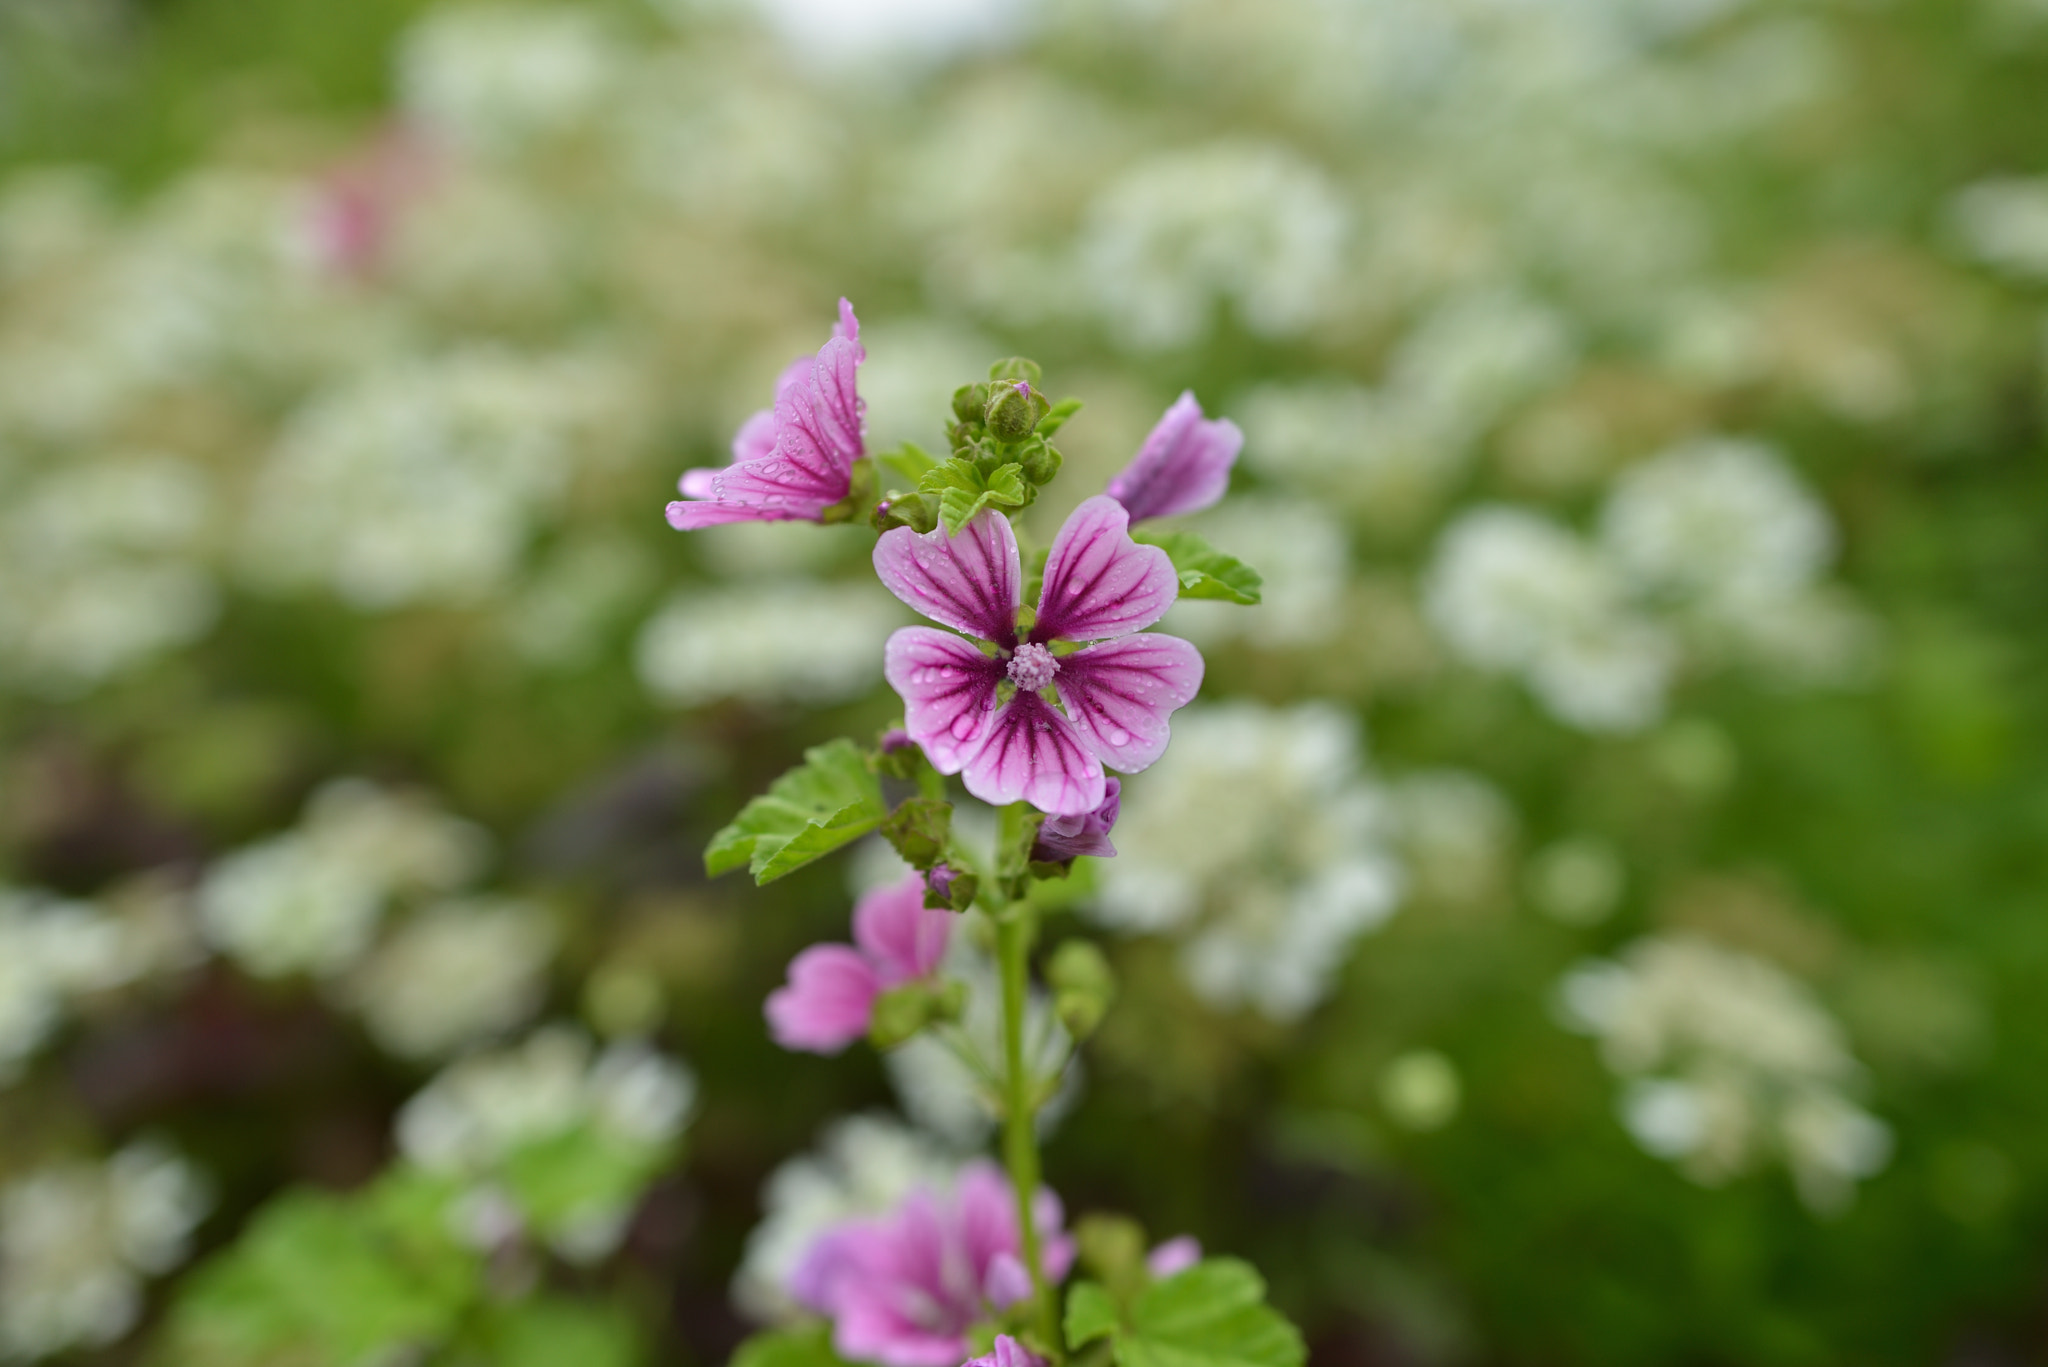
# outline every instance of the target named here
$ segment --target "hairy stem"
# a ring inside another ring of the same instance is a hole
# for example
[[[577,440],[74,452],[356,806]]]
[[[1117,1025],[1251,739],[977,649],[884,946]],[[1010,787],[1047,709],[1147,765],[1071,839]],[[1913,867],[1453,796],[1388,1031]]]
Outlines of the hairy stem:
[[[1040,1242],[1032,1207],[1041,1179],[1035,1124],[1037,1100],[1035,1083],[1026,1065],[1025,1026],[1029,981],[1028,960],[1036,929],[1036,913],[1027,895],[1009,904],[997,919],[997,941],[1000,975],[1005,1063],[1004,1160],[1015,1195],[1023,1260],[1031,1278],[1039,1335],[1045,1348],[1057,1354],[1061,1344],[1055,1302],[1043,1271]]]

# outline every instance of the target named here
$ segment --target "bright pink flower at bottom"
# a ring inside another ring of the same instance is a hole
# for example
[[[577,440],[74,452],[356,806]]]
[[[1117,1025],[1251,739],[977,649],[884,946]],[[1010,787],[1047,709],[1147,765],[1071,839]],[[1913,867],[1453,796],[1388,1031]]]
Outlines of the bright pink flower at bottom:
[[[1013,1189],[995,1165],[979,1160],[963,1168],[950,1199],[919,1190],[891,1215],[835,1226],[811,1245],[789,1287],[796,1301],[834,1321],[834,1348],[845,1358],[896,1367],[956,1367],[970,1354],[969,1329],[1031,1295],[1031,1279],[1024,1265]],[[1072,1241],[1062,1233],[1063,1215],[1057,1196],[1042,1187],[1033,1200],[1033,1217],[1040,1236],[1044,1272],[1053,1283],[1063,1279],[1075,1256]]]
[[[931,974],[943,959],[954,916],[950,911],[924,909],[925,880],[913,872],[899,883],[867,893],[856,905],[853,918],[854,945],[816,944],[799,953],[790,963],[787,985],[770,995],[764,1009],[776,1042],[786,1049],[833,1054],[868,1032],[876,998],[887,989]]]
[[[1096,811],[1105,803],[1105,764],[1127,773],[1148,768],[1168,744],[1170,714],[1193,698],[1203,677],[1203,660],[1190,642],[1142,630],[1159,620],[1178,596],[1178,578],[1165,551],[1132,541],[1126,508],[1106,495],[1084,500],[1051,543],[1034,624],[1021,640],[1017,628],[1022,576],[1014,531],[1002,515],[983,511],[951,538],[941,528],[921,535],[904,526],[883,534],[873,554],[877,574],[897,597],[931,619],[994,645],[991,655],[958,636],[919,626],[896,631],[885,649],[885,676],[906,702],[906,729],[940,773],[960,773],[969,793],[996,806],[1023,800],[1052,815],[1076,816]],[[1094,642],[1070,653],[1053,653],[1057,642]]]

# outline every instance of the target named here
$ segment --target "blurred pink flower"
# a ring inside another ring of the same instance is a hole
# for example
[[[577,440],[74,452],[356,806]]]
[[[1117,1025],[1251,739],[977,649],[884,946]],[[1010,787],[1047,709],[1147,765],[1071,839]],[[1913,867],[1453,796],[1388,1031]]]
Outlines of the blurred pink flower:
[[[897,528],[882,535],[873,556],[883,583],[907,604],[935,621],[994,644],[993,656],[958,636],[921,626],[897,630],[885,649],[885,676],[906,702],[906,727],[940,773],[960,773],[970,794],[995,805],[1024,800],[1052,815],[1080,816],[1104,806],[1107,763],[1124,772],[1139,772],[1157,759],[1168,743],[1170,714],[1193,698],[1203,677],[1203,660],[1193,644],[1142,629],[1159,620],[1178,595],[1178,580],[1166,552],[1131,541],[1126,510],[1110,497],[1085,500],[1066,521],[1050,548],[1034,624],[1020,641],[1017,624],[1022,579],[1015,533],[1003,515],[983,511],[952,537]],[[1096,643],[1058,656],[1047,647],[1058,640]],[[1064,712],[1042,694],[1053,688]]]
[[[853,917],[854,945],[816,944],[800,952],[789,965],[787,985],[770,994],[764,1009],[774,1040],[785,1049],[834,1054],[868,1032],[875,1000],[886,989],[932,974],[943,958],[955,915],[950,911],[924,909],[925,880],[914,872],[899,883],[870,892],[858,900]]]
[[[312,258],[319,268],[332,275],[360,279],[380,267],[406,210],[432,191],[445,174],[445,159],[421,131],[396,124],[376,135],[364,148],[332,168],[314,186],[304,225]]]
[[[1163,1242],[1151,1250],[1147,1258],[1147,1269],[1154,1279],[1165,1280],[1199,1263],[1204,1255],[1200,1242],[1191,1236],[1182,1235]]]
[[[756,413],[741,427],[733,442],[733,463],[725,467],[690,469],[678,481],[684,499],[667,504],[667,521],[681,531],[740,521],[821,520],[824,510],[848,496],[853,464],[864,455],[864,402],[857,394],[857,371],[865,356],[853,307],[842,297],[833,336],[815,356],[791,363],[778,380],[773,408]]]
[[[1024,1265],[1012,1186],[994,1165],[982,1159],[963,1168],[949,1199],[918,1190],[890,1215],[846,1223],[830,1229],[811,1246],[791,1280],[795,1300],[834,1321],[834,1346],[842,1357],[894,1367],[958,1367],[970,1353],[968,1330],[1031,1295],[1031,1279]],[[1033,1216],[1041,1241],[1044,1274],[1055,1283],[1063,1279],[1074,1258],[1074,1244],[1062,1233],[1063,1213],[1058,1197],[1043,1187],[1033,1197]],[[1031,1359],[1005,1359],[1015,1367]]]
[[[1132,461],[1110,481],[1105,493],[1126,507],[1132,522],[1199,511],[1216,503],[1227,490],[1230,473],[1243,444],[1243,433],[1228,419],[1207,420],[1192,392],[1186,390],[1159,420]]]
[[[1013,1337],[999,1334],[995,1339],[990,1353],[967,1363],[962,1367],[1045,1367],[1045,1360],[1028,1351]]]

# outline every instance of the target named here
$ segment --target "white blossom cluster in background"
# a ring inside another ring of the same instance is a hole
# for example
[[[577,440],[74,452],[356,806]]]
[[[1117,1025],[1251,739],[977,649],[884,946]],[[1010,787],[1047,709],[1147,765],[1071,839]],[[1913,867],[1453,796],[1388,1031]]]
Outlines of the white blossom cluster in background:
[[[1386,792],[1366,774],[1359,725],[1348,713],[1318,702],[1279,707],[1235,702],[1192,706],[1175,716],[1173,742],[1162,759],[1126,795],[1114,836],[1119,855],[1101,864],[1094,916],[1105,925],[1130,933],[1166,934],[1180,940],[1183,970],[1196,994],[1221,1010],[1247,1006],[1279,1021],[1301,1016],[1332,990],[1353,942],[1393,914],[1404,877],[1390,846],[1393,836]]]
[[[862,696],[880,679],[882,648],[889,634],[907,620],[896,604],[869,584],[790,581],[679,589],[641,628],[635,659],[641,680],[653,697],[671,705],[699,706],[729,697],[763,703],[827,704]]]
[[[466,1057],[446,1069],[404,1105],[397,1122],[397,1142],[405,1159],[430,1174],[460,1180],[468,1190],[457,1211],[466,1237],[486,1249],[529,1228],[572,1262],[593,1262],[617,1248],[646,1179],[664,1167],[696,1104],[696,1080],[685,1066],[639,1041],[620,1041],[598,1052],[587,1037],[572,1028],[549,1025],[510,1048]]]
[[[1574,970],[1559,986],[1559,1007],[1568,1026],[1598,1038],[1603,1060],[1627,1084],[1620,1103],[1623,1123],[1646,1152],[1676,1162],[1694,1180],[1717,1185],[1765,1160],[1780,1159],[1790,1171],[1801,1198],[1817,1212],[1837,1211],[1851,1199],[1857,1182],[1881,1170],[1891,1156],[1891,1131],[1856,1101],[1865,1077],[1839,1026],[1804,984],[1773,964],[1693,935],[1678,934],[1640,939],[1611,960],[1593,960]]]
[[[371,610],[425,602],[473,603],[511,580],[534,530],[565,493],[580,450],[599,446],[593,430],[618,418],[630,402],[630,379],[598,355],[523,356],[497,349],[470,349],[435,357],[401,359],[327,391],[292,416],[255,485],[247,541],[250,571],[264,582],[290,587],[318,583],[352,605]]]
[[[428,1060],[447,1056],[525,1024],[543,1004],[557,940],[546,909],[526,899],[472,892],[490,854],[487,834],[420,794],[388,790],[360,779],[333,780],[311,796],[299,826],[223,856],[205,870],[194,896],[201,929],[211,947],[257,977],[312,976],[335,1003],[357,1010],[373,1039],[399,1057]]]
[[[1626,471],[1608,494],[1594,537],[1584,537],[1539,513],[1503,505],[1466,511],[1445,531],[1426,577],[1424,600],[1429,619],[1451,650],[1473,666],[1521,679],[1552,716],[1587,731],[1635,731],[1659,721],[1682,670],[1742,664],[1786,683],[1851,682],[1868,669],[1875,644],[1869,619],[1822,579],[1834,552],[1834,531],[1826,512],[1774,451],[1758,442],[1714,437],[1681,444]]]
[[[389,792],[363,780],[344,779],[325,785],[310,798],[299,826],[222,857],[207,869],[196,895],[202,928],[212,946],[258,977],[278,977],[301,973],[334,977],[354,965],[368,949],[394,899],[403,893],[450,893],[479,876],[488,855],[488,838],[480,828],[445,813],[424,797]]]
[[[734,1301],[744,1313],[764,1322],[788,1319],[800,1312],[786,1290],[792,1274],[817,1237],[845,1220],[886,1213],[917,1188],[941,1190],[948,1186],[962,1162],[959,1152],[883,1113],[844,1116],[826,1128],[814,1152],[787,1160],[770,1175],[761,1192],[762,1217],[749,1236],[733,1289]]]
[[[30,1169],[0,1187],[0,1360],[33,1360],[73,1349],[102,1347],[123,1336],[141,1316],[145,1279],[171,1270],[185,1258],[192,1233],[211,1205],[206,1183],[190,1165],[158,1145],[145,1141],[130,1145],[105,1160],[64,1159]]]
[[[211,628],[219,610],[219,592],[204,559],[218,512],[212,480],[192,461],[161,453],[136,452],[26,474],[11,491],[0,473],[0,675],[31,692],[60,696],[78,693],[134,664],[197,640]]]
[[[190,965],[197,949],[180,915],[168,902],[145,898],[119,911],[97,902],[68,899],[0,886],[0,1086],[12,1081],[76,1008],[94,996]]]
[[[1349,624],[1348,596],[1352,575],[1349,538],[1342,522],[1310,500],[1269,495],[1243,495],[1189,521],[1202,536],[1256,568],[1264,580],[1261,605],[1249,610],[1235,604],[1196,600],[1176,602],[1161,628],[1182,635],[1208,649],[1236,642],[1271,650],[1312,648],[1342,637]]]

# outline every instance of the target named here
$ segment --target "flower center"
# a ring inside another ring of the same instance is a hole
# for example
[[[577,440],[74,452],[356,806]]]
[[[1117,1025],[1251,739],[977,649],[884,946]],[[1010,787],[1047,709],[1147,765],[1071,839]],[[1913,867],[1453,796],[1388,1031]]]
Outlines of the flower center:
[[[1035,692],[1051,684],[1058,671],[1058,662],[1046,646],[1033,643],[1026,643],[1017,647],[1008,664],[1008,676],[1022,691]]]

